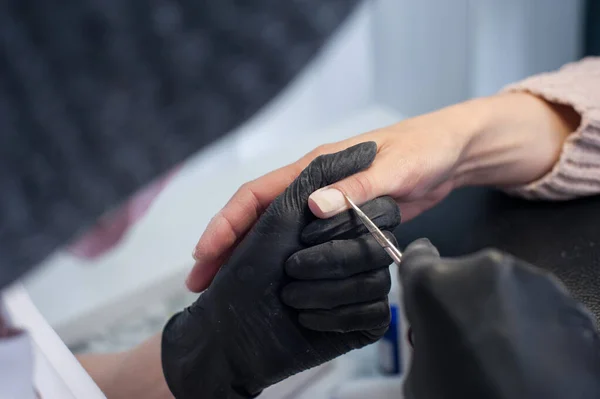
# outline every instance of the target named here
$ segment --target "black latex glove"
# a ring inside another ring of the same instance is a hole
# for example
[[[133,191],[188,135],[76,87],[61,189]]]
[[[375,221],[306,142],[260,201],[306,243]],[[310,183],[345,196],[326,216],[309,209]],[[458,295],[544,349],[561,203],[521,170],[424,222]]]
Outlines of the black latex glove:
[[[406,398],[413,399],[471,398],[476,399],[584,399],[600,398],[600,343],[594,322],[585,308],[571,297],[562,284],[551,275],[507,254],[494,250],[486,250],[467,257],[443,260],[428,240],[418,240],[409,246],[404,253],[400,276],[403,287],[407,318],[412,327],[414,348],[412,363],[405,385]]]
[[[379,328],[371,329],[384,317],[389,314],[388,294],[391,286],[391,280],[389,271],[390,257],[381,247],[351,209],[328,219],[318,219],[310,223],[302,232],[302,240],[305,244],[313,246],[295,253],[286,261],[285,270],[294,280],[284,287],[281,296],[284,303],[300,311],[299,320],[303,326],[319,331],[326,331],[343,333],[363,330],[373,338],[373,342],[382,336],[388,328],[389,321]],[[391,231],[400,224],[400,211],[395,201],[390,197],[379,197],[360,207],[363,211],[384,233],[391,242],[397,243]],[[359,238],[350,239],[362,234]]]
[[[366,302],[347,305],[330,321],[316,310],[301,313],[283,304],[280,296],[283,286],[292,280],[285,273],[285,264],[311,264],[302,254],[285,263],[291,255],[308,247],[301,239],[301,232],[315,219],[307,205],[308,197],[313,191],[365,169],[371,164],[376,154],[376,143],[370,142],[357,145],[339,153],[319,157],[308,166],[283,194],[276,198],[219,272],[211,285],[194,304],[172,318],[164,328],[162,350],[163,368],[168,385],[177,398],[242,398],[258,394],[261,390],[290,376],[330,360],[353,349],[367,345],[380,338],[389,322],[389,311],[386,300],[373,298],[386,298],[389,286],[380,286]],[[357,250],[334,243],[322,245],[313,255],[331,259],[337,258],[332,252],[347,250],[345,261],[350,265],[378,260],[372,267],[376,269],[389,264],[389,260],[371,253],[381,249],[362,242]],[[313,238],[318,241],[336,229],[326,229],[313,224]],[[348,295],[336,295],[335,303],[348,303]],[[326,267],[337,267],[317,262],[312,264]],[[316,329],[312,330],[300,324],[299,318],[305,325]],[[333,284],[331,292],[339,292]]]

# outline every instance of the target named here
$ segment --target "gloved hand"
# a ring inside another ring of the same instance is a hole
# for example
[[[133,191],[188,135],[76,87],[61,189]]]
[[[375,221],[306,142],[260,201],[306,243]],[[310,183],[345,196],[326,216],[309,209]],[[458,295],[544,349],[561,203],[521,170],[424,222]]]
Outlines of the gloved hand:
[[[550,274],[497,250],[486,250],[473,255],[454,259],[442,259],[428,240],[418,240],[409,246],[404,253],[400,276],[403,287],[406,316],[412,328],[414,349],[412,363],[405,385],[406,399],[472,398],[477,399],[584,399],[600,398],[600,343],[598,332],[590,315],[582,305],[572,298],[562,284]]]
[[[370,142],[357,145],[339,153],[319,157],[308,166],[280,197],[276,198],[219,272],[210,286],[194,304],[172,318],[164,328],[162,350],[163,368],[168,385],[177,398],[239,398],[256,396],[263,389],[292,375],[323,363],[349,351],[370,344],[382,336],[389,322],[387,299],[390,276],[375,270],[385,268],[390,262],[384,252],[367,237],[352,239],[362,232],[358,221],[349,215],[328,221],[316,221],[307,204],[308,196],[317,189],[367,168],[376,156],[376,143]],[[397,206],[393,201],[379,199],[371,203],[370,216],[393,215],[378,219],[380,223],[393,221],[386,227],[393,228],[399,221]],[[286,273],[286,269],[291,276],[313,278],[317,270],[326,269],[318,281],[294,281]],[[302,239],[302,233],[305,240],[318,244],[335,237],[339,240],[310,247]],[[351,271],[358,272],[369,269],[374,271],[357,277]],[[282,298],[303,311],[299,312],[283,303]],[[359,284],[365,284],[363,293],[357,288]],[[305,296],[307,292],[313,293],[314,297]]]
[[[303,326],[319,331],[326,331],[343,333],[369,329],[385,316],[389,318],[389,308],[387,296],[392,285],[389,271],[390,257],[381,247],[351,209],[328,219],[318,219],[310,223],[302,232],[302,242],[313,246],[295,253],[289,258],[285,265],[286,274],[293,279],[283,288],[281,298],[285,304],[300,311],[299,320]],[[397,203],[390,197],[378,197],[359,208],[380,228],[391,242],[397,243],[392,231],[400,222],[400,213]],[[365,332],[376,341],[386,332],[389,321],[381,328]]]

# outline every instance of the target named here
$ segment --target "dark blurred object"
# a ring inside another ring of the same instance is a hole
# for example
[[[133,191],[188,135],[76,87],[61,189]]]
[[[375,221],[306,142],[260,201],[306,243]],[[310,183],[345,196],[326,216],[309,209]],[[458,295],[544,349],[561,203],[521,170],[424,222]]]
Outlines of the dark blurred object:
[[[124,0],[69,0],[60,2],[44,0],[6,0],[0,4],[0,220],[0,288],[17,278],[74,236],[93,224],[105,211],[118,205],[138,189],[251,117],[286,86],[311,59],[329,36],[344,20],[359,0],[258,0],[246,1],[172,0],[150,1]]]
[[[584,56],[600,56],[600,2],[597,0],[587,0],[585,5],[584,44]]]
[[[404,385],[406,399],[492,398],[497,399],[596,399],[600,397],[600,340],[591,315],[583,306],[569,295],[554,276],[517,258],[497,250],[479,251],[471,255],[457,258],[440,258],[435,247],[426,238],[413,242],[406,250],[400,270],[406,316],[414,334],[414,348],[410,370]]]
[[[400,227],[395,232],[401,249],[419,237],[427,237],[439,250],[442,256],[457,256],[469,254],[483,248],[494,247],[512,254],[537,266],[555,273],[566,285],[573,295],[590,308],[598,320],[600,316],[600,230],[597,223],[600,218],[600,197],[596,197],[567,202],[530,202],[512,198],[490,189],[470,188],[456,191],[437,207]]]

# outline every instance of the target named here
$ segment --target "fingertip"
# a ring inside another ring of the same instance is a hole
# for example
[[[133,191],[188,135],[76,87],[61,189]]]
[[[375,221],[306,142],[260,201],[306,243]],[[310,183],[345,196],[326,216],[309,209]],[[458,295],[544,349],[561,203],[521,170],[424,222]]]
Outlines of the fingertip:
[[[200,240],[196,245],[192,251],[192,257],[194,260],[195,261],[199,261],[200,259],[200,249],[199,251]],[[201,237],[200,241],[202,239]]]
[[[204,290],[208,285],[207,278],[203,274],[198,272],[198,269],[202,269],[202,266],[199,266],[197,262],[193,268],[188,275],[185,281],[185,284],[188,290],[195,293],[198,293]]]
[[[194,278],[189,275],[188,274],[188,278],[186,280],[185,284],[188,290],[193,293],[200,293],[206,289],[208,285],[203,282],[196,281]]]
[[[315,330],[319,331],[318,327],[313,321],[313,319],[310,314],[309,314],[305,312],[300,312],[298,315],[298,320],[299,324],[308,329]]]
[[[428,238],[421,238],[414,241],[406,247],[404,254],[405,257],[411,257],[416,255],[421,256],[426,255],[436,257],[440,256],[439,252],[435,246],[431,242]]]
[[[389,325],[391,318],[391,313],[387,297],[371,302],[366,302],[342,306],[328,310],[308,310],[300,312],[298,316],[299,323],[304,327],[311,330],[325,332],[346,333],[360,331],[370,331],[380,329]]]
[[[194,293],[196,293],[200,292],[199,289],[198,284],[194,279],[192,276],[191,272],[187,277],[185,281],[185,284],[188,290]]]
[[[342,192],[336,188],[326,187],[316,191],[309,196],[308,201],[308,205],[312,213],[317,217],[321,219],[326,219],[336,215],[348,209],[348,205]]]
[[[232,227],[233,223],[226,218],[222,211],[211,219],[194,248],[192,252],[192,256],[196,263],[194,270],[201,268],[204,264],[207,269],[211,268],[211,265],[226,260],[239,240],[241,239],[247,230],[245,225],[239,231],[235,231]]]
[[[280,298],[284,304],[290,307],[294,307],[294,292],[287,286],[286,286],[281,290],[280,297]]]
[[[233,233],[228,230],[224,226],[219,215],[217,215],[211,219],[192,251],[192,256],[195,261],[198,262],[202,259],[206,262],[212,258],[216,258],[218,251],[222,251],[224,246],[234,241]]]
[[[394,246],[398,247],[398,242],[396,237],[394,233],[390,231],[386,230],[384,231],[382,231],[384,235]]]
[[[300,325],[307,329],[320,332],[329,332],[344,333],[345,331],[341,329],[336,326],[336,320],[330,316],[330,313],[326,311],[312,310],[304,310],[299,313],[298,317],[298,321]]]
[[[290,277],[297,279],[301,279],[304,277],[302,273],[303,269],[300,265],[299,253],[294,253],[285,261],[284,267],[286,274]]]
[[[384,197],[388,202],[392,208],[393,212],[392,213],[393,217],[392,215],[393,220],[397,226],[401,224],[403,220],[403,214],[398,204],[392,197],[388,196]]]
[[[218,260],[210,262],[200,260],[195,262],[195,263],[188,275],[185,282],[187,288],[192,292],[199,293],[205,290],[211,283],[214,277],[224,262],[221,260],[225,258],[219,258]]]
[[[405,281],[413,278],[415,274],[422,270],[424,266],[436,263],[439,259],[440,255],[436,247],[426,238],[421,238],[409,244],[403,254],[402,261],[402,267],[399,268],[400,278]]]
[[[412,246],[416,247],[419,246],[432,246],[432,245],[431,241],[427,238],[426,237],[422,237],[415,240],[410,244],[409,243],[409,247]]]
[[[309,208],[315,217],[319,218],[320,219],[326,219],[325,215],[318,205],[312,197],[312,195],[310,195],[308,200],[308,204]]]

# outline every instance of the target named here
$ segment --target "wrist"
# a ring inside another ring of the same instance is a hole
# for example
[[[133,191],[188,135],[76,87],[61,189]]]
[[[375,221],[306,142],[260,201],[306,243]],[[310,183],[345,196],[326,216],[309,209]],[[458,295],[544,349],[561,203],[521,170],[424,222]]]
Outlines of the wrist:
[[[82,354],[76,356],[77,360],[100,389],[108,398],[119,398],[119,389],[118,385],[119,372],[127,356],[127,352],[122,352],[111,354]]]
[[[160,336],[158,335],[149,339],[133,349],[123,352],[112,354],[95,354],[81,355],[77,357],[80,362],[108,399],[130,398],[161,399],[172,399],[173,397],[167,387],[163,377],[160,361]]]
[[[578,127],[579,121],[577,113],[570,107],[551,103],[531,94],[520,92],[514,92],[477,99],[464,104],[463,110],[473,115],[475,122],[471,122],[474,128],[470,133],[456,172],[457,185],[485,185],[510,186],[526,184],[541,178],[551,170],[558,160],[565,140]]]

